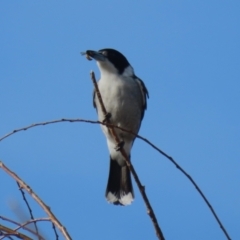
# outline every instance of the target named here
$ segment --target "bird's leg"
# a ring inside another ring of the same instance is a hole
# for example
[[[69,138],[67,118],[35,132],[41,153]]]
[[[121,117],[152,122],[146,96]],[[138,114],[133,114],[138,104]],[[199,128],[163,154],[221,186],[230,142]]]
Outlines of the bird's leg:
[[[116,151],[120,151],[124,146],[125,142],[123,140],[121,141],[116,145],[115,149]]]
[[[111,113],[109,112],[107,112],[103,120],[103,123],[107,123],[110,119],[111,117]]]

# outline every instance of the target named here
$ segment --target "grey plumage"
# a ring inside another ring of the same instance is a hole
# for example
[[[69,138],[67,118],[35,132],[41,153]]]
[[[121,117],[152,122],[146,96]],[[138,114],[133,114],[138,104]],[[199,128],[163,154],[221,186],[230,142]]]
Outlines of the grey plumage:
[[[97,52],[89,50],[85,53],[89,56],[95,59],[99,68],[101,76],[98,85],[106,111],[111,114],[111,123],[118,126],[132,131],[138,133],[144,113],[147,106],[146,99],[148,96],[148,92],[143,82],[135,76],[133,69],[125,57],[119,52],[113,49],[103,49]],[[107,139],[107,143],[110,154],[110,170],[106,193],[106,197],[108,201],[115,204],[126,205],[130,204],[133,200],[134,196],[129,169],[127,167],[124,159],[120,151],[115,151],[116,144],[107,127],[101,126],[102,129]],[[124,143],[123,147],[130,159],[130,153],[135,137],[131,134],[115,129],[116,133]],[[97,96],[94,95],[94,106],[96,107],[99,121],[104,121],[105,116],[102,112]]]

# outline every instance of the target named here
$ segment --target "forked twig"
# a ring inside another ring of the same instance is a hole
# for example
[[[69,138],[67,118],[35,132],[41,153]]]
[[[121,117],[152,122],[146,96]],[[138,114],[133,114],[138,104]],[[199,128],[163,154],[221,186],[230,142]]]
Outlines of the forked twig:
[[[9,222],[18,226],[21,226],[21,223],[19,223],[13,220],[6,217],[0,215],[0,219],[4,220],[5,221]],[[29,232],[34,235],[38,236],[38,234],[33,230],[28,227],[24,226],[21,228]]]
[[[0,237],[0,240],[4,239],[8,234],[13,235],[18,236],[21,237],[21,233],[18,232],[19,229],[24,228],[22,229],[27,229],[26,227],[27,225],[35,222],[44,221],[51,221],[50,218],[38,218],[36,219],[32,219],[22,224],[18,224],[17,223],[18,227],[14,229],[6,228],[5,226],[5,232],[7,229],[7,234],[4,234],[4,236]],[[41,237],[42,240],[43,240],[45,239],[38,234],[40,233],[35,233],[34,231],[30,231],[30,232],[39,237]],[[24,239],[31,239],[25,235],[21,238]],[[3,225],[0,225],[0,228],[2,231],[1,226]]]
[[[21,224],[16,228],[13,230],[16,231],[20,229],[23,228],[29,224],[36,222],[43,221],[51,221],[51,219],[49,218],[35,218],[37,219],[32,219],[25,222],[26,223]],[[42,236],[41,239],[43,239]],[[38,233],[37,235],[39,235]]]
[[[143,199],[147,208],[147,212],[152,221],[153,224],[156,232],[157,237],[161,240],[165,239],[161,230],[158,223],[157,219],[146,194],[144,186],[142,185],[134,168],[130,161],[130,160],[125,151],[124,148],[121,148],[120,151],[122,155],[125,159],[127,165],[132,174],[139,189]],[[105,107],[96,81],[94,72],[92,70],[90,74],[90,75],[94,85],[95,89],[101,108],[102,111],[105,116],[107,115],[107,112]],[[116,133],[115,128],[108,125],[107,126],[115,140],[116,144],[116,145],[120,143],[120,140]],[[111,122],[108,117],[107,119],[106,117],[106,121],[109,125]]]
[[[26,240],[32,240],[34,239],[30,238],[24,234],[17,232],[16,232],[10,228],[2,225],[0,223],[0,232],[4,234],[0,239],[2,239],[6,237],[15,236],[21,239]]]
[[[48,215],[51,220],[54,224],[59,230],[67,240],[71,240],[72,239],[67,230],[60,222],[55,216],[47,205],[43,202],[25,182],[12,171],[8,168],[0,161],[0,168],[1,168],[9,175],[19,183],[21,187],[25,189],[32,197],[43,209]]]

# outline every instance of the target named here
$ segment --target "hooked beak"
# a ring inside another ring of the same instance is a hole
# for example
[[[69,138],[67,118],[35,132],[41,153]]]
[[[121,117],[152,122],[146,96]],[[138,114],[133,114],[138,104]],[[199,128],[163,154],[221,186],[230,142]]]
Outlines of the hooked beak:
[[[86,56],[88,60],[92,60],[91,58],[95,59],[97,61],[105,61],[106,59],[106,58],[102,53],[95,51],[91,50],[87,50],[87,51],[82,53],[82,55],[86,55]]]

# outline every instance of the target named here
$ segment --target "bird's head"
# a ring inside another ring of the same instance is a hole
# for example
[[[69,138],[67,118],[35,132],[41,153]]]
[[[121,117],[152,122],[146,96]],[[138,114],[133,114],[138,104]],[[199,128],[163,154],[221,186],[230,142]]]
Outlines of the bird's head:
[[[102,49],[98,51],[88,50],[84,53],[89,60],[94,59],[97,61],[97,64],[101,72],[101,74],[106,73],[110,73],[122,75],[127,76],[131,76],[135,75],[133,69],[124,55],[118,51],[113,49],[107,48],[106,49]]]

